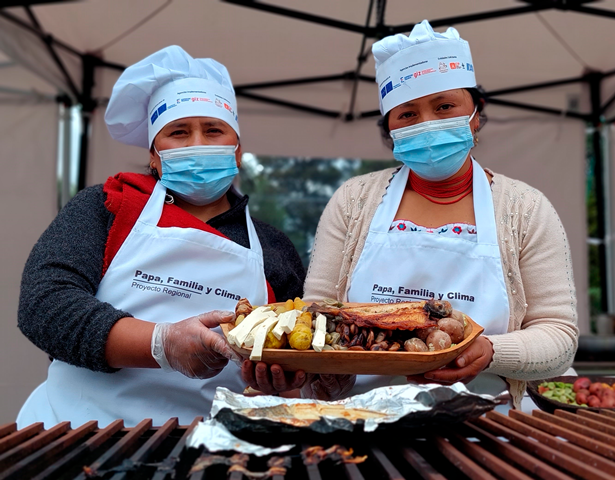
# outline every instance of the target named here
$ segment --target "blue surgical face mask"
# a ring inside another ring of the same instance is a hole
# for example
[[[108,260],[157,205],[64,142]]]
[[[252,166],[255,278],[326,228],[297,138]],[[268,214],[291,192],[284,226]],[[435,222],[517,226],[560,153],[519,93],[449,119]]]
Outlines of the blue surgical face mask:
[[[475,108],[473,115],[424,122],[414,125],[393,130],[390,134],[394,143],[393,153],[395,158],[403,163],[421,178],[432,181],[440,181],[450,177],[460,170],[474,144],[473,134],[469,124],[476,112]]]
[[[236,161],[235,152],[238,146],[216,145],[200,145],[164,150],[158,153],[161,160],[162,175],[160,182],[177,197],[193,205],[202,206],[214,202],[220,198],[228,191],[234,178],[238,172]]]

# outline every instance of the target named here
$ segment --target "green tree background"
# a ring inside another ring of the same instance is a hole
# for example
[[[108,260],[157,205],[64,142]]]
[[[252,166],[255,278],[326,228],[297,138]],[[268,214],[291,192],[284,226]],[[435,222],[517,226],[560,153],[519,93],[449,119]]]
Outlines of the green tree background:
[[[294,157],[259,157],[248,155],[244,157],[240,177],[240,191],[250,196],[250,215],[274,226],[287,234],[297,249],[307,269],[316,230],[320,216],[330,198],[338,187],[349,178],[378,170],[401,165],[396,161],[345,159],[314,159]]]

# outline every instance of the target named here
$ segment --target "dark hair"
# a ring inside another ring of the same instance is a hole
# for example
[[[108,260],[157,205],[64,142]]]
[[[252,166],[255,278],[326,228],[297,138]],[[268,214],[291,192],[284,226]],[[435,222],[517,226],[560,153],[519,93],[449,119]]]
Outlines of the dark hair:
[[[157,169],[153,168],[150,163],[146,168],[148,173],[153,176],[156,181],[160,180],[160,178]],[[152,142],[152,146],[150,148],[150,153],[154,153],[155,151],[153,143]]]
[[[156,181],[160,180],[159,174],[157,170],[149,165],[148,164],[147,169],[148,173],[153,176]]]
[[[479,84],[475,87],[466,89],[470,94],[477,111],[480,121],[478,130],[482,129],[488,119],[484,111],[487,99],[486,92]],[[380,130],[381,136],[384,144],[392,150],[393,150],[393,142],[390,136],[389,121],[389,117],[390,111],[378,120],[377,124]]]

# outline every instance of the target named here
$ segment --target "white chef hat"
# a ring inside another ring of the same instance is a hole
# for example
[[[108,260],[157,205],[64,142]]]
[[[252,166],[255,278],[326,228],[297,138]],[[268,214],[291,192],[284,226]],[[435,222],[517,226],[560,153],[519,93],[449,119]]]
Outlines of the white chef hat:
[[[386,37],[372,45],[372,51],[375,61],[376,79],[379,89],[380,110],[383,115],[395,107],[411,100],[442,91],[458,88],[471,88],[476,86],[473,62],[468,42],[460,38],[458,31],[450,26],[445,33],[435,32],[427,20],[415,25],[409,36],[398,34]]]
[[[168,123],[181,118],[195,116],[204,116],[216,118],[224,121],[232,127],[239,137],[236,98],[229,74],[225,66],[210,58],[194,59],[179,46],[169,46],[149,56],[124,70],[114,86],[105,115],[105,120],[112,138],[126,144],[150,148],[157,133]]]

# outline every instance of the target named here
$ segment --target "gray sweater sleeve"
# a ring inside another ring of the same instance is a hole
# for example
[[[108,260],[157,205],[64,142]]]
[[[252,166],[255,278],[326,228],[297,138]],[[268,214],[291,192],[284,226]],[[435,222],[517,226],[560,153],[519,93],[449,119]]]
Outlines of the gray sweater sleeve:
[[[34,246],[26,263],[22,277],[18,316],[18,325],[22,332],[38,347],[55,359],[96,371],[109,372],[115,371],[105,361],[105,345],[110,330],[117,320],[131,315],[95,298],[102,275],[103,260],[108,232],[114,217],[104,206],[104,196],[102,184],[80,191],[60,212]]]

